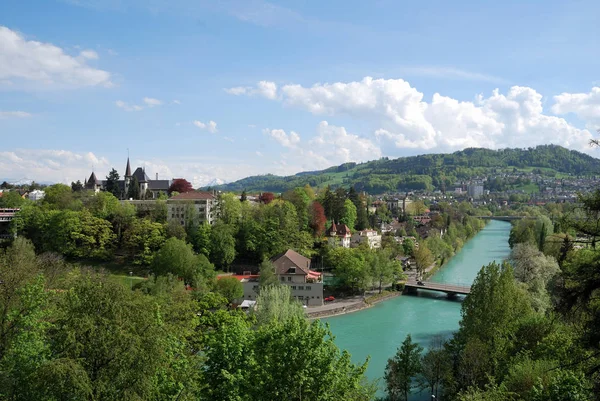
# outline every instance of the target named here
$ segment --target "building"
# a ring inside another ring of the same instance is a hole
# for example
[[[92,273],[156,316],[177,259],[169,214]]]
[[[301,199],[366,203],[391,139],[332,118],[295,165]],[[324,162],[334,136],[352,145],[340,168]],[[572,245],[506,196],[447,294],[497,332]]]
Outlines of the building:
[[[350,247],[351,233],[348,227],[344,224],[340,224],[336,225],[333,221],[331,227],[327,231],[328,241],[330,245],[335,247],[339,246],[343,247],[348,248]]]
[[[139,187],[140,199],[148,198],[153,199],[157,199],[161,193],[167,193],[173,180],[159,180],[157,173],[156,179],[151,180],[145,172],[145,168],[141,167],[136,168],[132,175],[131,170],[130,161],[128,157],[126,166],[126,170],[122,180],[118,180],[117,183],[119,189],[120,199],[127,199],[130,187],[135,180],[137,180]],[[88,190],[92,190],[96,192],[106,189],[107,180],[100,180],[96,177],[95,172],[92,172],[89,178],[84,183],[84,188]]]
[[[275,268],[275,272],[280,283],[290,287],[292,297],[296,299],[306,306],[321,306],[323,303],[323,289],[322,274],[311,270],[311,260],[290,249],[285,252],[274,257],[271,260]],[[259,275],[242,275],[240,276],[233,276],[239,279],[243,286],[244,290],[244,295],[243,300],[255,301],[258,297],[259,283]]]
[[[33,190],[28,194],[28,198],[33,201],[43,200],[41,199],[43,199],[45,195],[45,191],[39,190]]]
[[[167,222],[175,221],[185,226],[190,218],[197,218],[199,223],[207,222],[212,225],[218,213],[218,198],[211,192],[206,192],[195,191],[191,192],[183,193],[172,197],[167,200]]]
[[[368,229],[356,232],[351,236],[351,246],[359,246],[361,243],[366,242],[370,249],[380,248],[381,246],[382,236],[375,230]]]
[[[473,198],[474,199],[478,199],[482,197],[484,192],[484,188],[483,185],[468,185],[467,190],[468,196]]]

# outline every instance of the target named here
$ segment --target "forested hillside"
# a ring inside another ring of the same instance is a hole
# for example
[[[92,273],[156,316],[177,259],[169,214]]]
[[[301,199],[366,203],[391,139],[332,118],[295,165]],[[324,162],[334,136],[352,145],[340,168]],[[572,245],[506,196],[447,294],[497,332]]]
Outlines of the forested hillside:
[[[466,179],[479,175],[486,175],[517,170],[530,171],[533,167],[548,175],[594,175],[600,173],[600,160],[579,152],[553,145],[545,145],[534,148],[493,150],[478,148],[470,148],[450,154],[432,154],[394,159],[385,158],[360,164],[354,163],[347,163],[320,171],[304,172],[288,177],[269,175],[248,177],[238,181],[216,187],[218,189],[228,191],[259,191],[282,192],[309,184],[314,187],[333,186],[353,186],[358,190],[374,193],[380,193],[388,191],[416,190],[441,188],[443,183],[450,187],[457,180]]]

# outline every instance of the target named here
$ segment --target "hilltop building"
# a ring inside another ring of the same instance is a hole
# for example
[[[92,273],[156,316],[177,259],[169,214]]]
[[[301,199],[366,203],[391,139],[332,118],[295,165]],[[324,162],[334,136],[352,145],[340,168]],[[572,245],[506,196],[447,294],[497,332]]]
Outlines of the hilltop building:
[[[362,243],[365,242],[367,243],[370,249],[376,249],[381,247],[382,237],[376,230],[366,229],[361,231],[355,232],[351,237],[351,245],[357,247]]]
[[[146,198],[157,199],[161,193],[167,193],[172,181],[172,180],[158,180],[158,174],[156,174],[156,179],[151,180],[146,173],[144,167],[137,167],[133,174],[131,173],[131,169],[129,157],[127,158],[126,170],[122,180],[118,180],[118,185],[120,194],[119,199],[126,199],[131,185],[136,178],[139,186],[140,198],[144,199]],[[84,189],[91,190],[98,192],[106,188],[106,180],[100,180],[96,177],[95,172],[92,172],[89,178],[84,183]]]

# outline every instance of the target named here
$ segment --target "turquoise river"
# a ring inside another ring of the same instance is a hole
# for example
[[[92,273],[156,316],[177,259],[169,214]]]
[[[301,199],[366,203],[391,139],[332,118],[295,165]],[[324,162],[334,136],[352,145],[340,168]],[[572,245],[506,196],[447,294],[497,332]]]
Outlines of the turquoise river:
[[[404,295],[381,303],[362,311],[324,319],[329,325],[339,348],[348,350],[355,362],[361,362],[370,356],[367,374],[370,379],[382,378],[387,360],[392,356],[407,334],[411,334],[414,341],[418,342],[426,348],[432,337],[440,334],[447,337],[459,328],[461,298],[449,300],[445,294],[420,290],[418,295]],[[435,281],[467,285],[472,283],[481,267],[493,261],[500,262],[508,256],[510,251],[508,240],[511,224],[499,221],[491,221],[488,225],[469,241],[465,245],[451,260],[432,277],[430,281]],[[429,400],[426,394],[414,395],[411,400]],[[383,378],[379,383],[380,388],[384,387]]]

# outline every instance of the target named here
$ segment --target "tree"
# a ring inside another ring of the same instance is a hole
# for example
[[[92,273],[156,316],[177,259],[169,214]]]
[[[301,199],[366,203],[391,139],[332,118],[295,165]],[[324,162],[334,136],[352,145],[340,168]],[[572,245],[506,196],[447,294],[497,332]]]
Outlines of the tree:
[[[204,222],[198,226],[196,232],[192,238],[191,238],[194,249],[197,253],[202,254],[208,257],[210,256],[211,240],[211,230],[212,226],[206,222]]]
[[[256,317],[256,321],[259,326],[267,325],[273,322],[283,322],[292,319],[304,319],[304,312],[302,304],[292,298],[289,286],[282,285],[280,286],[269,286],[262,288],[257,298],[257,307],[254,311]]]
[[[2,193],[2,197],[0,197],[0,208],[17,208],[25,203],[25,198],[24,200],[17,190],[10,190],[12,191]]]
[[[174,238],[169,238],[163,245],[154,257],[152,264],[153,271],[158,275],[166,275],[170,273],[182,278],[186,284],[196,287],[202,284],[202,281],[209,278],[210,274],[210,270],[214,270],[214,267],[207,266],[205,258],[200,258],[194,254],[192,247],[181,240]]]
[[[411,334],[408,334],[402,344],[398,349],[394,357],[388,360],[385,371],[384,378],[386,382],[386,390],[390,401],[406,401],[413,388],[413,380],[421,371],[421,355],[423,348],[418,344],[412,342]]]
[[[444,383],[452,375],[452,364],[449,353],[444,348],[444,341],[441,336],[437,336],[432,339],[429,350],[421,357],[421,367],[418,381],[422,390],[427,389],[430,394],[434,395],[438,399],[440,387],[442,387]]]
[[[275,271],[275,267],[271,261],[266,259],[259,265],[259,289],[265,288],[270,286],[279,285],[279,281]]]
[[[245,202],[247,201],[247,197],[246,190],[244,189],[241,194],[240,199],[241,202]]]
[[[384,284],[388,284],[397,276],[399,271],[401,271],[401,267],[398,262],[391,260],[390,253],[383,250],[380,251],[370,252],[369,259],[369,268],[372,281],[379,287],[379,293],[381,293]]]
[[[147,219],[134,219],[129,227],[124,231],[123,240],[125,247],[133,259],[134,264],[139,265],[150,265],[154,258],[155,254],[163,245],[166,240],[165,228],[162,224],[152,222]]]
[[[310,216],[309,225],[312,231],[314,237],[320,237],[323,233],[325,229],[326,220],[327,220],[325,215],[323,206],[317,201],[313,201],[310,208]]]
[[[233,277],[223,277],[217,280],[216,288],[217,292],[227,299],[230,304],[235,300],[241,298],[244,294],[243,286],[237,278]]]
[[[364,253],[358,248],[352,249],[340,247],[330,250],[326,256],[326,263],[333,268],[334,273],[339,282],[339,286],[349,290],[354,293],[359,292],[364,292],[367,288],[370,282],[370,278],[369,274],[368,265],[365,260]]]
[[[219,222],[213,226],[210,231],[211,242],[210,247],[210,253],[211,259],[218,267],[228,269],[230,264],[232,263],[236,255],[234,231],[236,229],[231,225]]]
[[[403,250],[405,255],[409,256],[413,256],[414,254],[415,245],[413,240],[409,238],[405,238],[402,244]]]
[[[267,205],[272,202],[275,198],[274,194],[270,192],[263,192],[265,193],[261,193],[259,197],[259,201],[264,204]]]
[[[127,199],[138,200],[139,200],[141,195],[140,190],[140,185],[136,176],[135,177],[134,175],[129,184],[128,192],[127,195]]]
[[[434,263],[434,259],[433,255],[429,249],[423,241],[419,246],[414,252],[415,266],[418,276],[422,278],[423,274],[426,270],[428,268]]]
[[[351,200],[347,199],[344,202],[342,215],[339,221],[342,225],[343,224],[347,225],[350,230],[354,230],[354,228],[357,216],[357,207],[353,204]]]
[[[229,225],[233,225],[238,223],[241,216],[242,207],[242,203],[238,200],[236,195],[232,193],[221,193],[219,196],[219,220],[224,223]]]
[[[192,184],[185,179],[181,178],[176,178],[178,179],[174,179],[169,188],[168,191],[171,195],[174,192],[180,193],[184,193],[193,191],[193,187]]]
[[[73,192],[79,192],[83,190],[84,188],[84,187],[80,180],[76,181],[78,182],[72,182],[71,184],[71,188]]]
[[[71,189],[68,185],[60,184],[55,184],[45,188],[45,195],[41,203],[51,209],[70,209],[75,210],[79,208],[74,199],[73,194]]]
[[[112,194],[117,198],[119,198],[122,196],[120,187],[119,182],[120,177],[116,169],[112,168],[107,177],[106,175],[105,190]]]

